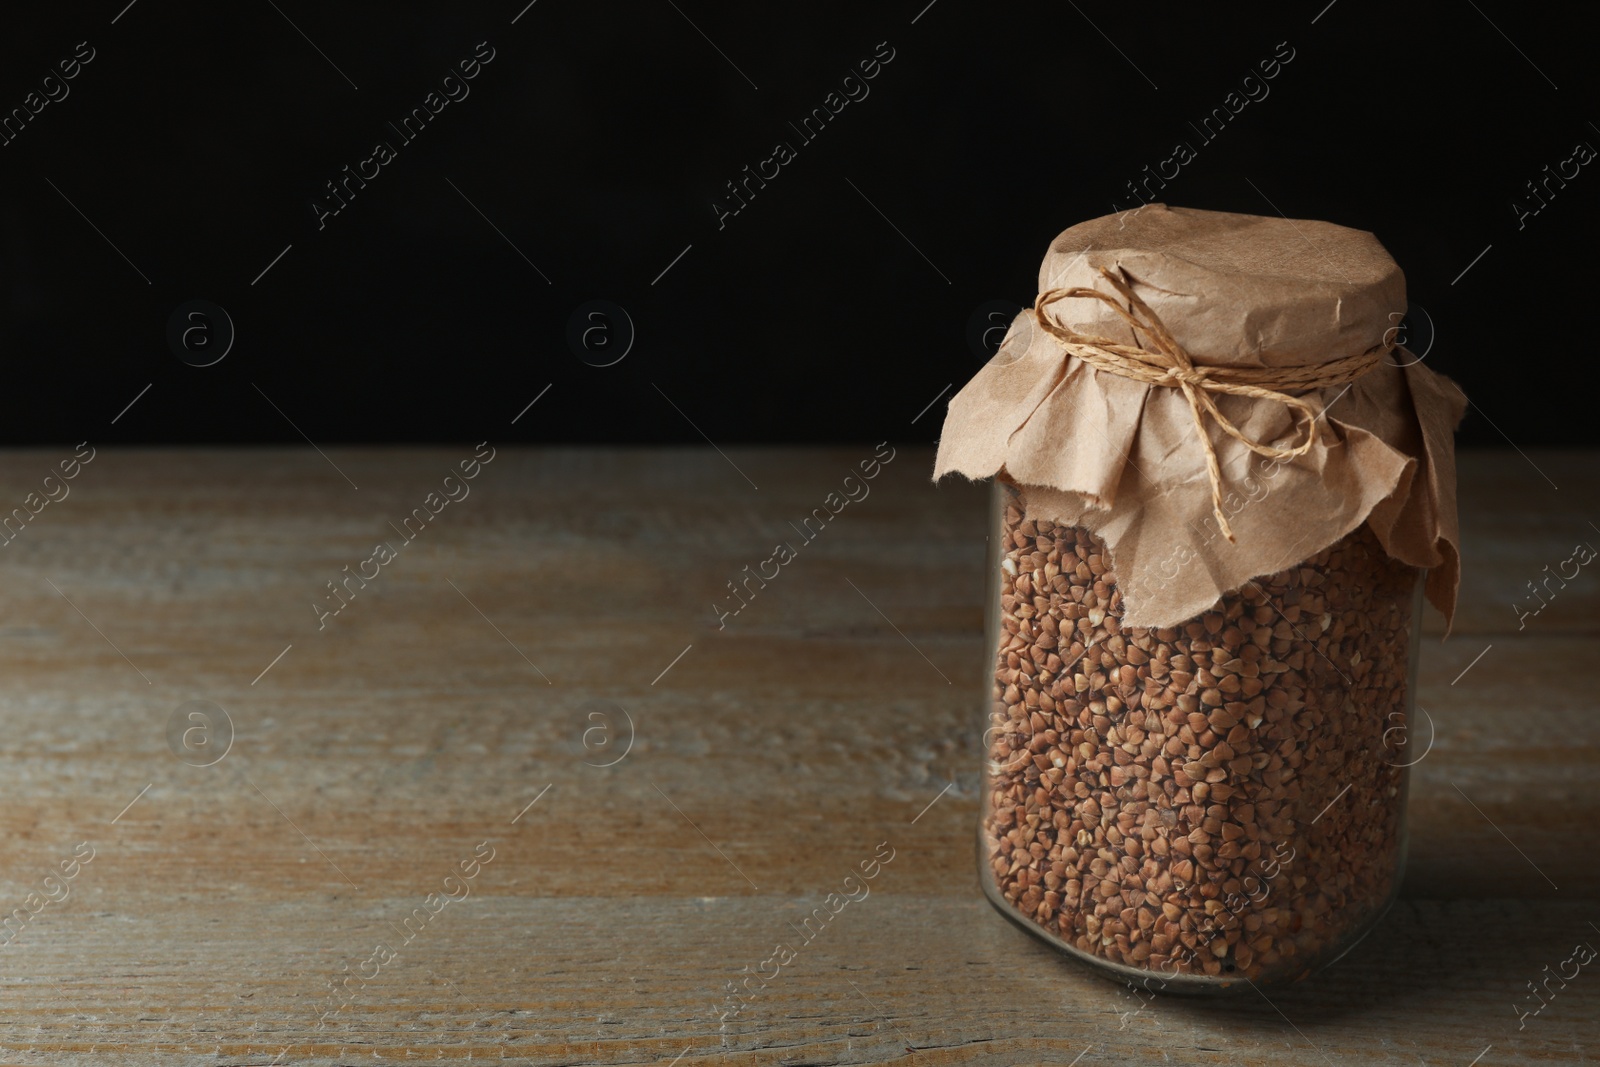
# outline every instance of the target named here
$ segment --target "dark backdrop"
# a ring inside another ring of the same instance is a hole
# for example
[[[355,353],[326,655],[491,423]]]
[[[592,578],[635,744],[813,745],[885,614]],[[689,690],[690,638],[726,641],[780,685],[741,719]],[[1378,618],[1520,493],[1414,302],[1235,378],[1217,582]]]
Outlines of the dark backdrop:
[[[1160,194],[1169,204],[1334,221],[1375,232],[1404,267],[1430,364],[1458,379],[1474,399],[1462,443],[1530,446],[1594,441],[1583,244],[1593,238],[1600,177],[1571,161],[1578,143],[1600,144],[1587,42],[1564,21],[1500,0],[1417,6],[1359,0],[1263,5],[978,4],[974,0],[736,5],[694,0],[525,0],[455,5],[308,4],[303,0],[102,0],[8,14],[0,46],[0,109],[13,118],[0,151],[0,262],[6,441],[266,442],[419,440],[700,441],[720,443],[935,438],[943,405],[918,413],[980,365],[972,317],[989,302],[1029,303],[1041,254],[1063,227],[1134,203],[1126,184],[1187,140],[1198,154]],[[1295,56],[1209,144],[1191,128],[1283,43]],[[862,59],[893,56],[810,144],[793,129]],[[466,58],[493,55],[409,144],[391,128]],[[719,220],[713,201],[784,140],[798,153],[739,213]],[[382,139],[397,155],[320,226],[312,203]],[[181,345],[167,337],[174,311],[195,298],[225,310],[235,335],[220,363],[190,366],[227,339],[209,307]],[[568,338],[575,311],[608,300],[585,343]],[[70,81],[43,81],[76,53],[91,53]],[[1525,187],[1565,166],[1569,179],[1547,179],[1541,209]]]

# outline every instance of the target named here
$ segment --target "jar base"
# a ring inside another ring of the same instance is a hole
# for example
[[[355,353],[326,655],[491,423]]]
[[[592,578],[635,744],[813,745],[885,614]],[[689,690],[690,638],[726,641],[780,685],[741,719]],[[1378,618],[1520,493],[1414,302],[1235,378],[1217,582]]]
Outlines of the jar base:
[[[1217,976],[1176,973],[1133,967],[1084,952],[1021,913],[1003,896],[992,878],[980,877],[985,898],[1010,922],[1061,952],[1102,980],[1159,993],[1199,997],[1230,997],[1265,985],[1269,987],[1286,985],[1302,980],[1342,959],[1374,930],[1387,915],[1397,898],[1404,866],[1403,858],[1391,889],[1381,904],[1339,940],[1337,952],[1314,958],[1308,964],[1277,968],[1255,979],[1242,976]],[[976,840],[980,869],[984,868],[988,851],[983,828],[980,823]]]

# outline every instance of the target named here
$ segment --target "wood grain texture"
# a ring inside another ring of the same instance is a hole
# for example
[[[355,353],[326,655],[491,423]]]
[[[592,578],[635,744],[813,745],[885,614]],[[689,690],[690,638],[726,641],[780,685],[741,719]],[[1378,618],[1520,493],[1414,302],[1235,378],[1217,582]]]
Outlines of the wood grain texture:
[[[1513,603],[1582,539],[1600,546],[1600,476],[1591,453],[1472,453],[1461,456],[1465,581],[1453,636],[1431,618],[1418,698],[1434,724],[1412,778],[1410,863],[1401,901],[1372,936],[1312,982],[1220,1003],[1136,997],[1060,958],[1003,920],[979,895],[975,858],[985,489],[929,483],[930,451],[908,447],[721,631],[712,606],[873,449],[506,449],[320,631],[312,602],[381,540],[472,448],[287,450],[104,450],[1,551],[0,909],[26,917],[0,955],[0,1064],[664,1063],[823,1064],[1403,1063],[1583,1063],[1600,1048],[1600,975],[1586,968],[1520,1029],[1513,1005],[1583,940],[1600,947],[1600,701],[1591,677],[1600,633],[1600,573],[1587,568],[1519,631]],[[168,749],[168,719],[189,700],[214,701],[233,722],[233,747],[212,767],[186,766]],[[848,904],[807,944],[797,928],[884,841],[895,851],[864,899]],[[20,505],[66,448],[0,453],[0,506]],[[784,941],[800,954],[735,1017],[721,1021],[726,987]],[[483,841],[495,850],[461,899],[419,923],[414,912]],[[380,941],[398,953],[335,1015],[330,983],[360,969]],[[26,903],[85,841],[95,857],[33,914]],[[625,721],[597,721],[598,700],[623,708],[634,723],[629,750]]]

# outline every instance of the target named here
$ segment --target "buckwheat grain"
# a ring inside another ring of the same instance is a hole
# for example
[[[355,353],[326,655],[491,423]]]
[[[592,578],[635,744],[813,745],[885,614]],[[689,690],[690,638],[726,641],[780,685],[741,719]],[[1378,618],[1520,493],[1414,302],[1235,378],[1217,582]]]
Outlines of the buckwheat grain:
[[[1121,627],[1121,594],[1105,545],[1086,530],[1026,517],[1018,494],[1003,515],[999,646],[996,653],[984,835],[995,890],[1017,911],[1072,948],[1100,959],[1150,970],[1223,979],[1298,976],[1343,945],[1388,903],[1394,888],[1405,782],[1391,728],[1404,722],[1415,569],[1390,560],[1365,526],[1287,571],[1251,582],[1185,625],[1153,629]]]

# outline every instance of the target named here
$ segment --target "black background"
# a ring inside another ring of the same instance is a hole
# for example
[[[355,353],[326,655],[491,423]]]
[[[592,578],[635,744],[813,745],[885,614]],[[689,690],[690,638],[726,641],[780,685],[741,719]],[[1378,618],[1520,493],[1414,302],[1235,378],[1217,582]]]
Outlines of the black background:
[[[1199,153],[1161,193],[1170,204],[1333,221],[1375,232],[1406,271],[1412,304],[1426,309],[1436,337],[1427,362],[1458,380],[1473,399],[1461,443],[1525,447],[1594,442],[1586,268],[1600,178],[1583,171],[1520,228],[1512,203],[1581,141],[1600,144],[1584,37],[1563,21],[1505,1],[1409,6],[1363,0],[1266,5],[981,5],[968,0],[882,4],[537,1],[455,6],[115,0],[9,16],[0,49],[0,110],[8,113],[84,40],[96,58],[0,152],[0,331],[6,389],[5,442],[261,442],[322,441],[701,441],[697,427],[717,443],[905,439],[910,418],[981,365],[968,343],[969,317],[988,300],[1031,303],[1040,256],[1060,229],[1133,203],[1125,184],[1186,139]],[[228,357],[208,368],[186,366],[166,344],[168,315],[194,297],[226,307],[238,333]],[[609,368],[585,365],[565,341],[573,309],[597,297],[625,307],[638,332],[628,356]],[[408,146],[388,130],[485,40],[495,60]],[[802,145],[790,129],[883,41],[895,56],[813,143]],[[1190,129],[1282,42],[1295,59],[1208,145]],[[310,202],[382,138],[399,156],[319,231]],[[721,230],[711,201],[782,139],[799,155]],[[912,439],[936,437],[942,403],[911,427]]]

